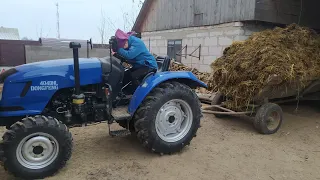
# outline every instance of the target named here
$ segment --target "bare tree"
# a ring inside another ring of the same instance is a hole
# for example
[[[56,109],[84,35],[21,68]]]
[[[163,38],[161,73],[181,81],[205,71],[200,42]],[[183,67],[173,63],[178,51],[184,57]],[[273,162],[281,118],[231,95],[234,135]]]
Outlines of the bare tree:
[[[101,8],[100,26],[99,24],[98,29],[100,37],[101,43],[102,44],[104,44],[105,40],[106,28],[106,19],[105,15],[102,10]]]
[[[101,44],[107,43],[106,42],[106,37],[109,31],[110,32],[115,32],[117,28],[116,27],[115,23],[109,18],[111,17],[106,16],[102,9],[101,10],[101,15],[100,26],[98,26],[98,29],[100,37]]]
[[[137,16],[144,2],[143,0],[132,0],[132,3],[131,12],[122,12],[123,14],[124,30],[126,31],[130,31],[133,26],[134,26],[136,19]],[[137,9],[135,6],[136,2],[137,4]],[[123,7],[122,9],[124,9]]]
[[[143,0],[136,0],[137,1],[138,1],[138,7],[141,8],[143,4],[144,1]],[[135,0],[133,0],[132,1],[134,5],[135,1]]]
[[[43,25],[41,21],[40,27],[39,29],[37,25],[36,29],[37,37],[39,38],[43,37]]]
[[[144,0],[132,0],[132,7],[130,11],[128,12],[123,11],[124,7],[121,8],[122,10],[123,26],[120,24],[118,24],[116,20],[113,20],[103,12],[102,7],[101,10],[100,25],[98,26],[98,30],[101,44],[102,44],[106,43],[106,39],[107,35],[114,34],[114,33],[118,28],[119,27],[123,27],[123,28],[123,30],[127,32],[130,31],[134,24],[138,13],[139,13],[139,9],[142,7],[143,3]]]

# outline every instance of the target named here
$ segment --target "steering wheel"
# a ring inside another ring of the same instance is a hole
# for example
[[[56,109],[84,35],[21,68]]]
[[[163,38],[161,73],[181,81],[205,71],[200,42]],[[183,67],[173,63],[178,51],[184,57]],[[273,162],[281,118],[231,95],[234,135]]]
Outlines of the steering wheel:
[[[120,60],[120,64],[126,69],[130,69],[132,67],[128,67],[128,66],[123,63],[125,63],[130,65],[131,64],[127,61],[129,60],[127,60],[123,57],[117,53],[113,56]]]

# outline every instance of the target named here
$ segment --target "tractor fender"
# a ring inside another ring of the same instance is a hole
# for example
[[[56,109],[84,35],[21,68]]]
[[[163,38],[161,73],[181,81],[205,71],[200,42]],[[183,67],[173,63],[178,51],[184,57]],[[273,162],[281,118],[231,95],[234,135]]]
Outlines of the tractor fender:
[[[162,72],[153,74],[146,78],[136,90],[133,95],[129,105],[128,110],[131,115],[133,115],[138,108],[142,102],[152,90],[160,84],[167,81],[171,80],[175,80],[186,84],[193,88],[198,87],[202,87],[207,88],[207,85],[203,82],[198,79],[192,72],[177,71],[173,72],[167,71],[169,72]]]

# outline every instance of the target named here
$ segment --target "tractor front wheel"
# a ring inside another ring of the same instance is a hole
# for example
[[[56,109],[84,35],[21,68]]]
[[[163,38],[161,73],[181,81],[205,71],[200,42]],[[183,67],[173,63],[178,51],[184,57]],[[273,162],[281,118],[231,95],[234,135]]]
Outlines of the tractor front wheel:
[[[72,137],[67,127],[56,119],[51,117],[39,116],[28,117],[12,125],[3,136],[3,141],[0,145],[0,160],[3,162],[5,169],[17,177],[29,179],[33,179],[44,178],[55,173],[64,166],[71,156],[72,148]]]
[[[159,153],[168,154],[177,152],[187,145],[188,145],[195,135],[200,125],[201,112],[200,105],[197,95],[186,85],[176,82],[167,82],[152,90],[152,92],[145,99],[140,107],[137,111],[134,117],[135,125],[135,129],[137,133],[137,137],[146,148],[154,152]]]

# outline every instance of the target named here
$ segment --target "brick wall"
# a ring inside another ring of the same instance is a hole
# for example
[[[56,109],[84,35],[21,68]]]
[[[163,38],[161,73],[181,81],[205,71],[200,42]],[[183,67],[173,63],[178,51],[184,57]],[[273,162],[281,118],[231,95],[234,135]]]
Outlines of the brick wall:
[[[224,49],[229,46],[235,41],[241,41],[246,39],[254,32],[256,32],[273,27],[262,24],[256,23],[250,23],[234,22],[214,26],[198,27],[179,29],[151,32],[146,32],[142,33],[142,39],[151,52],[160,55],[167,55],[167,41],[171,39],[182,39],[182,48],[187,44],[187,54],[191,53],[201,45],[201,52],[200,61],[199,58],[189,56],[185,57],[181,57],[182,63],[191,67],[194,67],[204,72],[210,72],[210,64],[215,60],[222,55]],[[197,56],[199,55],[199,49],[192,55]],[[185,50],[183,50],[182,54],[185,54]]]

